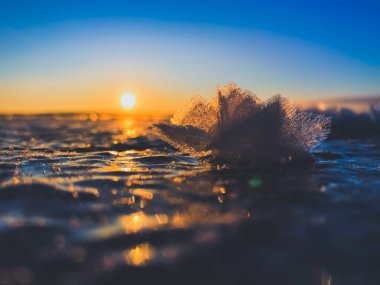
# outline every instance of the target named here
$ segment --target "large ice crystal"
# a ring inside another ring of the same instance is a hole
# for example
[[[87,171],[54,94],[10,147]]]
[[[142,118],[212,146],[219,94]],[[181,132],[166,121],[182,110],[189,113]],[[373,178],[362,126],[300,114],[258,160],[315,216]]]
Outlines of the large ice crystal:
[[[277,94],[266,101],[262,101],[251,91],[239,88],[236,84],[230,83],[222,89],[218,89],[216,96],[209,102],[199,96],[193,98],[189,104],[181,111],[175,114],[168,123],[155,124],[153,128],[161,138],[173,146],[198,158],[205,158],[228,163],[250,163],[258,166],[265,165],[283,164],[289,162],[311,161],[310,151],[326,138],[330,129],[330,118],[323,116],[297,110],[288,100]]]

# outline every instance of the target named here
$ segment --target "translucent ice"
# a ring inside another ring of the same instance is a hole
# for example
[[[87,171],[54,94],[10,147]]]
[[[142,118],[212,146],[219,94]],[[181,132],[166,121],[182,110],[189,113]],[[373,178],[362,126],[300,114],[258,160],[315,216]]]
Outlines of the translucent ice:
[[[288,100],[278,94],[263,102],[255,95],[251,91],[239,88],[235,83],[227,84],[223,89],[218,89],[216,96],[209,102],[199,96],[193,98],[187,106],[172,117],[169,123],[155,124],[153,127],[160,137],[173,146],[198,158],[204,158],[227,163],[240,163],[245,162],[256,165],[266,165],[283,164],[289,162],[311,161],[312,157],[309,152],[327,137],[330,129],[330,118],[320,115],[315,115],[311,113],[298,111]]]

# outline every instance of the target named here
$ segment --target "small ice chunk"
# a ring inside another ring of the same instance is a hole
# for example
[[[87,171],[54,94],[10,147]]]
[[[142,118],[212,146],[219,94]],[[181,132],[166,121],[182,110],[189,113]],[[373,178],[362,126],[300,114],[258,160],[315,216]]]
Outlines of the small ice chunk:
[[[258,166],[300,162],[312,159],[309,152],[320,144],[326,138],[330,131],[330,118],[323,116],[297,110],[288,100],[280,95],[276,95],[265,101],[261,101],[255,94],[248,90],[242,89],[234,83],[230,83],[223,88],[217,90],[217,95],[209,102],[199,96],[193,98],[189,104],[182,110],[178,112],[171,118],[170,123],[163,123],[155,124],[153,128],[161,138],[173,146],[198,158],[206,158],[228,163],[240,163],[247,162]]]

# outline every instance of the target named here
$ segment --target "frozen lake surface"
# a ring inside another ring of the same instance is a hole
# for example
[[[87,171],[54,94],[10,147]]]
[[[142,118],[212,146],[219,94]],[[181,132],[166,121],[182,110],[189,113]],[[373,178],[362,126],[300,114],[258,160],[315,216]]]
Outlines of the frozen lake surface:
[[[269,170],[234,168],[203,164],[163,143],[153,133],[149,125],[166,118],[75,114],[69,115],[0,116],[0,284],[126,284],[130,282],[168,284],[304,284],[335,285],[380,284],[380,139],[332,140],[323,143],[315,152],[316,161],[313,167]]]

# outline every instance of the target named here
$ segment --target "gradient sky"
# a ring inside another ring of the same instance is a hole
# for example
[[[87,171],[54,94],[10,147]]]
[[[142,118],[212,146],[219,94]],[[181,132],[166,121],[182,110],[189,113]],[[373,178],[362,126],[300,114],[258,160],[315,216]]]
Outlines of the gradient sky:
[[[233,81],[265,98],[277,93],[299,100],[329,97],[380,95],[380,3],[376,1],[234,1],[230,0],[210,1],[151,1],[147,0],[119,1],[74,1],[70,0],[38,1],[0,0],[0,112],[107,111],[116,112],[121,111],[119,99],[124,92],[133,92],[137,98],[136,112],[175,110],[196,93],[209,97],[215,93],[216,86]]]

